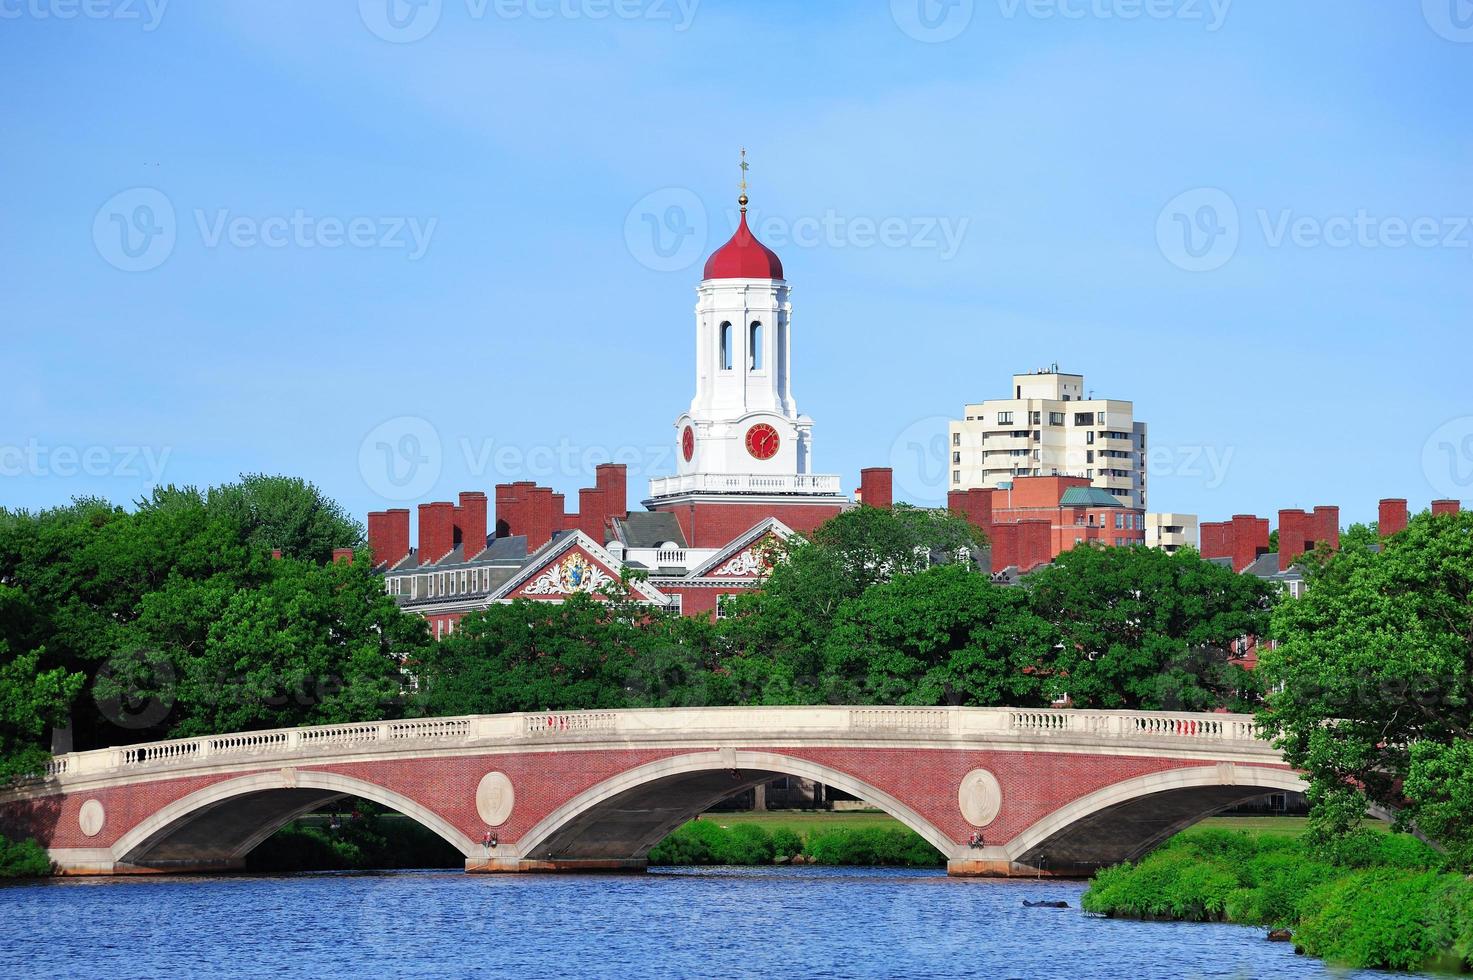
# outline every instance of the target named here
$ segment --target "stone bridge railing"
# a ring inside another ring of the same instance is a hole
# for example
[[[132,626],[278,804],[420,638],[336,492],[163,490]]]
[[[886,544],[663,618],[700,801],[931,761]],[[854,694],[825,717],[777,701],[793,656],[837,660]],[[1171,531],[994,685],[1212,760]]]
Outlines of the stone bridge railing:
[[[63,781],[261,760],[288,761],[365,754],[433,752],[438,749],[472,746],[535,746],[567,742],[631,744],[701,744],[726,742],[907,740],[963,744],[1065,742],[1101,747],[1149,747],[1167,754],[1212,748],[1250,755],[1278,754],[1258,738],[1252,717],[1223,714],[992,708],[803,706],[778,707],[681,708],[551,712],[390,721],[227,734],[150,743],[62,755],[48,763],[46,778]]]

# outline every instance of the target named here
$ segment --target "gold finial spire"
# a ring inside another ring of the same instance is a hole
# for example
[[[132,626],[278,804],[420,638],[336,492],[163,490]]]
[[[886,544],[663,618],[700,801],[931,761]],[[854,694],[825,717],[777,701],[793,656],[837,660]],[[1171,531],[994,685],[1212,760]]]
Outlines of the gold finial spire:
[[[744,147],[741,150],[741,159],[740,166],[741,174],[739,202],[742,212],[746,211],[749,200],[746,192],[748,188],[746,176],[750,166],[746,159],[746,151]]]

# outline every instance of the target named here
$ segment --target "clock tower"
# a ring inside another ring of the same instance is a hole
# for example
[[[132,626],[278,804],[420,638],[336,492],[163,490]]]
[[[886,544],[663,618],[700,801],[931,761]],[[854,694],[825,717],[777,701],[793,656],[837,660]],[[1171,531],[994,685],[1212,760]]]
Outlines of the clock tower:
[[[838,477],[811,474],[813,419],[799,413],[791,389],[792,339],[790,290],[780,258],[755,237],[747,224],[746,164],[744,152],[739,226],[732,238],[708,259],[697,291],[695,351],[695,395],[688,410],[675,421],[677,476],[651,480],[651,510],[676,510],[693,547],[703,538],[700,508],[740,508],[743,513],[777,516],[796,531],[820,523],[784,512],[795,506],[820,508],[824,520],[848,504],[839,492]]]

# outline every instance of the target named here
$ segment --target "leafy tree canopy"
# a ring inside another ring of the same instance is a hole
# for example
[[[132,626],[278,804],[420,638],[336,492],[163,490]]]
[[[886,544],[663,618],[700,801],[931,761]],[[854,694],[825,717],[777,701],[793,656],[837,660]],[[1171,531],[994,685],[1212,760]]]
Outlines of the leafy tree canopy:
[[[1273,633],[1278,646],[1261,654],[1260,669],[1272,692],[1260,720],[1293,765],[1309,771],[1314,812],[1312,832],[1320,846],[1335,850],[1354,838],[1369,802],[1400,810],[1402,820],[1439,839],[1468,867],[1473,867],[1473,771],[1468,744],[1473,735],[1473,512],[1444,516],[1421,515],[1375,550],[1364,543],[1309,562],[1310,585],[1301,598],[1283,603],[1273,615]]]

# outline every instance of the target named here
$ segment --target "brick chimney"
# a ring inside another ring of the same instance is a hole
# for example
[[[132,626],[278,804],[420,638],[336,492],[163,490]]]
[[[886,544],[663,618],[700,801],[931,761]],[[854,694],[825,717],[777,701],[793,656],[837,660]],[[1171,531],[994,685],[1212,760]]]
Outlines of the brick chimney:
[[[547,544],[552,538],[554,526],[553,491],[546,487],[533,486],[527,491],[525,501],[526,527],[522,533],[526,533],[528,553],[532,552]]]
[[[449,502],[434,502],[419,505],[419,565],[433,564],[443,559],[454,550],[454,505]]]
[[[1321,542],[1327,543],[1332,550],[1338,551],[1340,539],[1340,508],[1336,506],[1317,506],[1314,510],[1312,517],[1312,543],[1316,545]]]
[[[487,547],[488,499],[484,492],[462,492],[459,496],[459,504],[455,512],[456,525],[460,532],[461,542],[464,547],[464,555],[467,561],[479,556]]]
[[[1408,521],[1408,500],[1399,498],[1382,499],[1379,504],[1378,521],[1379,534],[1383,537],[1388,537],[1397,533],[1406,528]]]
[[[1460,501],[1456,499],[1441,499],[1432,501],[1431,508],[1432,516],[1451,515],[1457,515],[1460,511]]]
[[[1313,520],[1309,513],[1301,509],[1281,509],[1279,513],[1278,541],[1279,571],[1286,571],[1302,554],[1313,546]]]
[[[596,486],[605,492],[605,516],[623,518],[628,514],[627,493],[627,467],[623,464],[606,463],[596,467]]]
[[[595,487],[580,489],[579,496],[578,528],[600,545],[605,543],[606,513],[606,495],[603,489]]]
[[[865,506],[888,510],[893,508],[893,470],[889,468],[877,468],[865,468],[861,472],[861,503]]]
[[[1230,536],[1234,571],[1242,572],[1261,555],[1267,553],[1270,532],[1268,519],[1249,515],[1233,515]]]
[[[410,548],[410,511],[406,509],[395,509],[386,511],[369,513],[368,518],[368,539],[375,567],[394,567],[408,555]]]
[[[952,513],[963,517],[971,524],[986,533],[991,534],[993,525],[993,514],[992,509],[993,493],[990,489],[976,488],[965,491],[953,491],[948,494],[948,508]]]

